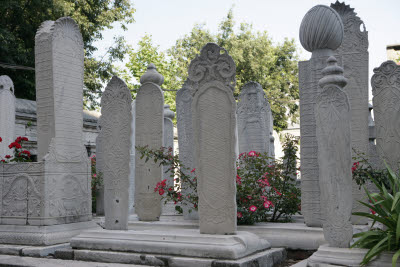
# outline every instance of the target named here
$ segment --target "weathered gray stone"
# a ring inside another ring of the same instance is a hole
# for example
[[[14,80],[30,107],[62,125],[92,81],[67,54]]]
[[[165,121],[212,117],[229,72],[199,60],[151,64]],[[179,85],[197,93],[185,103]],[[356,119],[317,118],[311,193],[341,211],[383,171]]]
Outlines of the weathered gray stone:
[[[111,230],[127,230],[129,210],[130,166],[131,134],[131,119],[132,98],[129,90],[126,84],[115,75],[108,84],[101,98],[102,115],[100,121],[100,132],[98,138],[100,139],[101,157],[97,159],[103,175],[104,185],[105,228]]]
[[[14,86],[12,81],[7,75],[2,75],[0,78],[0,132],[0,137],[2,138],[2,142],[0,142],[0,159],[4,159],[5,155],[12,155],[12,150],[7,146],[15,140],[15,105]]]
[[[270,154],[270,138],[271,132],[270,128],[271,110],[266,96],[261,85],[255,82],[247,82],[242,88],[239,98],[240,100],[237,107],[238,134],[239,144],[239,153],[243,153],[253,151]]]
[[[376,139],[376,134],[375,123],[372,117],[372,111],[373,107],[370,103],[369,106],[369,149],[368,158],[369,162],[373,168],[377,169],[381,168],[382,164],[377,153],[375,141]]]
[[[163,108],[164,100],[162,91],[160,86],[163,82],[163,76],[158,73],[154,64],[149,64],[147,71],[141,78],[141,87],[138,92],[136,99],[136,146],[147,146],[151,149],[160,149],[163,145],[163,134],[164,112]],[[158,165],[160,164],[150,160],[145,163],[145,158],[140,159],[140,154],[136,152],[135,171],[135,210],[140,220],[147,221],[158,221],[161,213],[161,201],[160,197],[154,190],[157,183],[161,181],[162,173],[162,168]]]
[[[272,111],[270,111],[270,122],[269,131],[270,129],[269,138],[269,150],[268,148],[269,153],[269,157],[274,159],[275,157],[275,143],[274,145],[275,138],[273,134],[273,118]]]
[[[368,154],[368,114],[367,110],[368,102],[368,85],[369,81],[368,68],[369,59],[368,46],[368,33],[363,22],[349,5],[336,1],[336,4],[331,4],[331,8],[335,9],[340,16],[344,26],[344,33],[342,45],[334,52],[336,58],[342,57],[342,64],[344,71],[344,76],[348,79],[348,83],[344,89],[348,96],[351,109],[351,129],[352,133],[351,137],[352,157],[356,157],[357,153]],[[366,195],[363,189],[358,186],[353,180],[353,212],[368,212],[368,208],[358,202],[366,200]],[[355,224],[366,224],[368,219],[360,216],[352,216],[352,222]]]
[[[103,143],[101,135],[96,136],[96,170],[97,174],[101,177],[103,177],[104,153],[104,151],[102,147],[102,143]],[[96,196],[96,215],[99,216],[104,216],[105,213],[104,208],[104,180],[103,178],[103,183],[98,189],[97,187]],[[97,127],[99,132],[101,131],[101,116],[98,121],[98,123]]]
[[[136,153],[135,142],[135,131],[136,111],[136,100],[132,100],[132,111],[131,132],[131,136],[130,163],[130,173],[129,177],[130,177],[129,198],[129,214],[135,214],[135,204],[134,200],[135,186],[135,157]]]
[[[317,154],[318,152],[318,146],[316,138],[315,105],[315,97],[320,90],[318,86],[318,82],[322,77],[321,71],[326,65],[326,61],[329,56],[334,55],[332,49],[336,49],[341,43],[343,38],[343,25],[339,15],[332,9],[326,6],[319,5],[312,8],[303,19],[300,28],[300,40],[302,45],[307,51],[312,52],[311,60],[299,62],[299,83],[300,105],[300,131],[301,135],[300,146],[301,172],[301,205],[306,225],[318,227],[322,226],[321,217],[319,179],[319,170]],[[341,31],[341,35],[331,33]]]
[[[318,93],[316,100],[315,112],[316,116],[316,131],[318,146],[319,179],[321,206],[321,211],[323,218],[323,223],[324,235],[330,246],[334,247],[347,248],[352,240],[353,230],[350,220],[352,209],[352,178],[351,167],[352,163],[351,150],[350,104],[347,95],[342,89],[346,84],[346,80],[342,75],[343,69],[338,66],[335,58],[332,55],[328,60],[328,65],[322,72],[325,76],[318,82],[323,91]]]
[[[236,199],[235,195],[236,159],[236,103],[233,97],[236,67],[234,61],[228,54],[226,50],[213,43],[209,43],[202,48],[200,55],[193,59],[189,67],[189,76],[190,86],[195,92],[192,105],[194,138],[195,162],[198,184],[200,232],[207,234],[233,234],[236,230]]]
[[[374,69],[374,74],[371,80],[373,99],[373,105],[376,134],[376,146],[377,152],[382,162],[386,162],[391,169],[397,173],[400,166],[400,135],[399,131],[400,119],[400,66],[392,61],[386,61],[379,67]]]
[[[193,96],[187,81],[185,82],[182,88],[177,92],[176,99],[177,123],[178,136],[179,152],[179,159],[182,163],[186,170],[181,170],[188,175],[192,175],[191,171],[195,168],[194,161],[194,148],[193,150],[194,142],[193,138],[192,111],[192,106]],[[183,215],[185,219],[192,220],[198,220],[198,212],[194,210],[189,212],[190,207],[184,204],[183,209]],[[182,195],[191,194],[193,190],[190,189],[187,184],[183,183],[182,186]]]

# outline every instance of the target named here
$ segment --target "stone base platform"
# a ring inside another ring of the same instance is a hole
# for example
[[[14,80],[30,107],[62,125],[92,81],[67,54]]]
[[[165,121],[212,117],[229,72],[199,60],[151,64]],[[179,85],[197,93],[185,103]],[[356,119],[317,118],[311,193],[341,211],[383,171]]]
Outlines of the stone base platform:
[[[74,250],[74,259],[78,260],[138,264],[154,266],[217,266],[216,263],[233,264],[224,266],[255,266],[249,264],[256,262],[261,264],[257,266],[272,266],[277,263],[283,261],[286,256],[284,249],[270,249],[270,244],[266,240],[259,238],[255,235],[247,232],[238,232],[237,235],[212,235],[200,234],[198,230],[186,229],[163,231],[144,230],[138,231],[114,231],[101,229],[103,230],[91,230],[83,232],[79,235],[71,239],[71,246]]]
[[[101,228],[93,221],[86,221],[88,222],[83,222],[46,226],[17,225],[0,225],[0,244],[26,245],[39,246],[49,246],[57,244],[68,243],[72,237],[76,236],[83,231],[94,228]]]
[[[312,267],[328,267],[349,266],[356,267],[361,266],[360,263],[368,250],[364,249],[360,249],[354,248],[351,249],[347,248],[338,248],[330,247],[326,244],[321,246],[320,246],[318,250],[309,258],[307,262],[307,266]],[[392,267],[392,258],[393,254],[387,253],[389,254],[383,254],[378,258],[371,262],[366,266],[370,267]]]

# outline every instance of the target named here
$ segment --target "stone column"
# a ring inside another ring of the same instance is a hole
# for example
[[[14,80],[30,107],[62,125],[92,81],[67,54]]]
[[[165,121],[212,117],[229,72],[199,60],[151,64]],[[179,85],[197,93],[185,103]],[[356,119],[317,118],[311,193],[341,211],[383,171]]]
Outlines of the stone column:
[[[373,99],[373,105],[376,134],[376,146],[377,152],[382,163],[385,161],[393,171],[398,172],[400,165],[400,134],[399,130],[400,126],[400,66],[392,61],[386,61],[379,67],[374,69],[374,74],[371,80]],[[383,164],[382,168],[386,168]]]
[[[138,92],[136,99],[136,146],[147,146],[151,149],[159,149],[163,146],[164,100],[163,93],[160,87],[164,80],[163,76],[158,73],[154,64],[149,64],[147,71],[140,79],[142,85]],[[145,158],[140,159],[140,154],[136,153],[135,168],[135,210],[138,216],[139,220],[146,221],[158,221],[161,214],[161,198],[154,190],[157,183],[161,181],[162,173],[162,169],[158,162],[150,161],[145,162]]]
[[[136,100],[132,100],[132,110],[131,131],[131,136],[130,163],[130,173],[129,177],[130,182],[129,193],[129,214],[131,215],[135,214],[135,204],[134,200],[135,186],[135,157],[136,153],[135,144],[135,133],[136,111]]]
[[[0,78],[0,131],[0,137],[2,138],[2,142],[0,144],[0,159],[12,154],[12,150],[7,146],[15,140],[15,105],[14,86],[12,81],[7,75],[2,75]]]
[[[342,90],[347,82],[343,75],[343,69],[337,65],[337,61],[333,56],[333,51],[340,46],[343,38],[343,26],[340,16],[330,7],[319,5],[312,8],[304,17],[300,27],[300,41],[304,48],[314,54],[318,53],[321,56],[329,56],[327,61],[328,65],[320,72],[323,76],[319,81],[320,90],[316,94],[314,110],[316,127],[317,155],[319,170],[320,207],[324,233],[325,238],[331,247],[347,248],[352,238],[352,226],[350,221],[352,206],[351,146],[350,106],[347,94]]]
[[[101,117],[100,124],[101,130],[99,134],[100,146],[102,155],[99,159],[98,163],[101,167],[104,181],[104,198],[105,220],[105,228],[109,230],[127,230],[128,224],[129,205],[130,171],[131,127],[132,116],[131,112],[132,98],[129,90],[126,84],[115,75],[108,84],[101,98]]]
[[[181,89],[177,91],[176,100],[177,122],[178,137],[179,151],[179,159],[183,165],[187,169],[183,170],[188,175],[192,175],[191,171],[195,168],[194,161],[194,147],[192,117],[192,102],[193,100],[192,93],[187,81],[186,81]],[[183,207],[183,213],[184,219],[189,220],[198,220],[198,212],[193,210],[189,214],[189,207],[185,205]],[[182,194],[184,195],[192,193],[192,191],[184,182],[182,185]]]
[[[368,112],[367,108],[368,104],[368,85],[369,81],[368,68],[369,59],[368,46],[368,33],[363,22],[349,5],[336,1],[336,4],[331,4],[331,8],[335,9],[340,16],[344,25],[344,34],[343,41],[340,47],[334,51],[335,57],[342,59],[342,65],[344,69],[344,76],[348,78],[348,82],[344,89],[348,96],[351,108],[351,121],[352,139],[351,143],[352,151],[352,157],[356,156],[356,152],[368,155]],[[368,208],[358,202],[366,200],[366,195],[363,189],[358,186],[354,180],[353,185],[353,212],[368,212]],[[353,224],[366,224],[369,219],[358,216],[352,216],[352,220]]]
[[[190,87],[195,91],[192,105],[194,137],[195,163],[198,180],[199,214],[200,233],[209,234],[234,234],[236,230],[236,199],[235,195],[236,159],[236,104],[233,95],[236,68],[233,60],[228,54],[226,50],[213,43],[209,43],[202,48],[200,55],[190,62],[189,75]]]
[[[242,87],[237,108],[238,131],[239,147],[239,153],[254,151],[270,154],[270,126],[271,112],[267,97],[262,88],[261,85],[255,82],[248,82]]]

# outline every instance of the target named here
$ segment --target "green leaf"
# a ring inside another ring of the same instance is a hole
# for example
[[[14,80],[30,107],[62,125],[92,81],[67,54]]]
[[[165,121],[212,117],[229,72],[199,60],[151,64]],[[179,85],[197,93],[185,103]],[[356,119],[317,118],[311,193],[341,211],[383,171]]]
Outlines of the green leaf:
[[[400,255],[400,250],[399,250],[393,255],[392,260],[392,267],[396,267],[396,263],[398,259],[398,258]]]

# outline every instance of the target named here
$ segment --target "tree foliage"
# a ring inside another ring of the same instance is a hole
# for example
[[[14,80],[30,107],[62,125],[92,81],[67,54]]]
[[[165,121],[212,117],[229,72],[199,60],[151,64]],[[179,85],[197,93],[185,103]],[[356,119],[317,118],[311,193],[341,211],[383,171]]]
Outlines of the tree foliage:
[[[122,29],[126,30],[126,24],[133,22],[134,9],[129,0],[8,0],[1,3],[0,8],[0,61],[5,63],[25,66],[34,67],[34,40],[36,32],[42,22],[48,20],[56,20],[61,17],[68,16],[74,19],[79,26],[83,37],[85,53],[85,71],[84,75],[85,95],[85,102],[88,107],[93,108],[97,105],[98,97],[101,93],[102,83],[109,80],[115,70],[112,63],[117,60],[122,60],[127,48],[123,37],[116,37],[115,42],[108,50],[108,54],[98,60],[93,53],[98,49],[94,46],[94,42],[103,38],[102,31],[113,28],[114,22],[119,22]],[[1,69],[2,74],[10,76],[14,83],[17,97],[31,99],[35,99],[35,71],[27,70]]]
[[[145,36],[139,44],[138,48],[130,53],[130,61],[127,65],[130,72],[136,79],[143,74],[147,65],[152,62],[158,67],[158,71],[166,78],[163,88],[179,90],[187,77],[187,70],[192,59],[199,54],[202,47],[209,42],[213,42],[225,48],[235,61],[237,69],[236,74],[237,83],[235,91],[235,96],[239,95],[241,87],[247,82],[254,81],[261,84],[268,97],[274,117],[274,127],[277,131],[288,127],[288,119],[294,122],[298,119],[298,106],[297,101],[299,97],[298,88],[298,56],[294,40],[285,39],[283,43],[274,44],[271,38],[266,31],[256,33],[251,24],[243,23],[236,29],[232,10],[230,10],[225,19],[221,22],[217,33],[213,34],[202,24],[195,25],[191,32],[178,39],[174,45],[164,53],[159,51],[159,47],[152,44],[151,36]],[[176,92],[172,93],[168,92],[165,97],[168,104],[174,103],[170,109],[175,110],[174,104]]]

